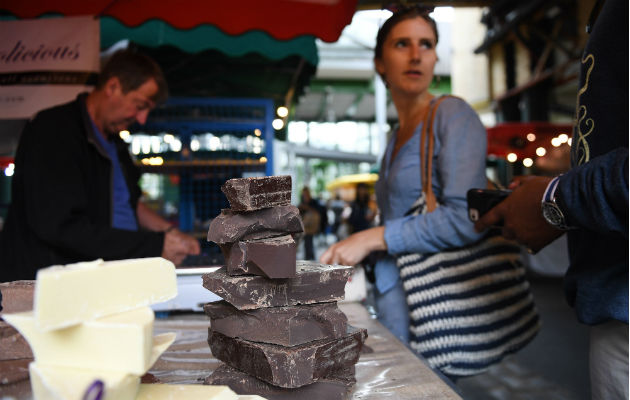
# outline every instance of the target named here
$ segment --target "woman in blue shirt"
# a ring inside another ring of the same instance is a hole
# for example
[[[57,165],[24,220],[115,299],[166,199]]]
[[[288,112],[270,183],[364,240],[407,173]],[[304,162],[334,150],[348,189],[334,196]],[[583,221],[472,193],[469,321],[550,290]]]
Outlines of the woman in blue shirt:
[[[331,246],[320,258],[322,263],[356,265],[372,251],[385,250],[388,256],[378,261],[375,268],[376,303],[379,320],[405,343],[409,342],[409,316],[403,288],[394,256],[406,252],[431,253],[476,242],[480,237],[467,218],[466,193],[470,187],[485,187],[486,132],[474,110],[461,99],[447,98],[440,105],[434,119],[435,144],[433,154],[432,188],[440,205],[434,212],[416,216],[404,216],[423,190],[420,173],[420,135],[425,115],[435,98],[428,90],[433,78],[434,67],[437,61],[436,47],[438,36],[436,25],[426,9],[412,8],[397,12],[385,22],[378,32],[374,60],[376,70],[386,83],[398,113],[398,122],[388,143],[382,162],[376,192],[383,225],[359,232]]]

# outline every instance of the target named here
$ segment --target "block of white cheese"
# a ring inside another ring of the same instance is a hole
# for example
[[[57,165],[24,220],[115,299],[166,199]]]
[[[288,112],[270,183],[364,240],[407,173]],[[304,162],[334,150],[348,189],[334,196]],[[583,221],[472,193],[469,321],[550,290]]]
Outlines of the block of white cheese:
[[[35,400],[72,400],[95,399],[98,392],[102,387],[101,400],[134,400],[137,395],[141,377],[122,372],[89,370],[84,368],[70,368],[55,366],[42,366],[33,361],[29,366],[32,393]],[[90,396],[85,395],[90,389]]]
[[[172,333],[165,333],[158,335],[154,336],[153,341],[153,346],[149,363],[147,370],[152,367],[159,358],[169,347],[175,340],[177,334],[170,332]],[[147,371],[145,370],[143,374]]]
[[[34,313],[38,329],[46,331],[63,328],[102,317],[165,301],[177,296],[177,288],[175,268],[171,262],[159,257],[104,262],[100,260],[39,269],[36,279],[34,301]]]
[[[112,315],[65,328],[46,332],[37,328],[32,312],[5,314],[4,319],[18,330],[27,340],[32,350],[36,362],[41,366],[60,366],[125,372],[142,376],[174,339],[174,335],[157,339],[158,348],[154,350],[153,327],[154,313],[148,306],[136,309]],[[164,348],[165,341],[170,340],[169,344]]]
[[[239,396],[226,386],[198,385],[193,384],[189,385],[150,384],[141,384],[136,400],[238,400]]]

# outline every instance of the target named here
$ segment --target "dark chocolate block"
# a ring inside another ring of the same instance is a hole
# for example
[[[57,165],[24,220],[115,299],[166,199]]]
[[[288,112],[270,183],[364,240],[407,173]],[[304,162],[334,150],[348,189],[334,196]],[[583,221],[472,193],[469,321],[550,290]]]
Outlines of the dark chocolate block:
[[[247,241],[240,241],[233,244],[220,245],[226,262],[227,273],[232,276],[237,275],[250,274],[263,276],[274,279],[283,278],[292,278],[296,276],[296,256],[297,246],[291,235],[286,235],[280,237]]]
[[[17,382],[28,379],[29,375],[28,366],[33,360],[31,357],[27,359],[20,359],[4,360],[0,361],[0,384],[3,385],[11,384]],[[0,393],[4,392],[0,389]]]
[[[238,276],[228,276],[225,266],[213,272],[202,275],[204,287],[221,297],[240,310],[268,307],[280,307],[293,305],[337,301],[343,299],[345,286],[353,271],[352,266],[327,265],[309,261],[299,260],[296,266],[297,274],[295,278],[279,279],[269,279],[259,276],[246,275]]]
[[[268,343],[286,346],[293,346],[328,338],[337,338],[345,335],[347,330],[347,317],[338,307],[336,302],[322,303],[307,305],[283,307],[272,307],[241,311],[224,301],[205,304],[204,310],[211,320],[211,329],[224,335],[250,341]]]
[[[221,364],[213,373],[204,380],[204,384],[211,385],[227,385],[232,390],[240,395],[258,395],[270,400],[345,400],[350,398],[351,392],[353,387],[356,382],[354,366],[337,372],[331,376],[323,378],[314,383],[293,389],[274,386],[236,369],[231,367],[226,364]]]
[[[235,368],[273,385],[288,388],[296,388],[313,383],[324,377],[333,375],[337,371],[349,368],[358,362],[361,348],[367,336],[367,330],[348,326],[348,333],[340,338],[318,340],[293,347],[289,347],[253,342],[226,336],[211,329],[208,340],[212,353],[216,358]]]
[[[162,381],[154,375],[150,373],[146,372],[141,378],[141,383],[144,384],[151,384],[162,383]]]
[[[282,205],[286,205],[290,204],[291,198],[291,176],[275,176],[229,179],[221,188],[222,192],[226,195],[227,199],[230,204],[230,208],[234,211],[250,211]]]
[[[235,213],[229,210],[223,210],[211,223],[208,231],[207,240],[220,244],[233,243],[242,240],[249,240],[267,238],[303,232],[303,226],[298,207],[291,205],[286,205],[254,211],[246,213]]]
[[[2,294],[2,306],[3,308],[1,313],[14,313],[18,312],[31,311],[33,307],[35,280],[22,280],[20,281],[15,281],[0,283],[0,291]]]
[[[0,321],[0,360],[5,360],[33,358],[32,350],[26,340],[17,330],[7,323],[3,321]]]

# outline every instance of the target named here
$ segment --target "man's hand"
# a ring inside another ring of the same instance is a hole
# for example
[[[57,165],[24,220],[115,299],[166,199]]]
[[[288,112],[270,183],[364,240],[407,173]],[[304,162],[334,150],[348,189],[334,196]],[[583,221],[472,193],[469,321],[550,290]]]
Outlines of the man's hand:
[[[479,233],[493,226],[502,226],[502,235],[508,239],[513,239],[527,247],[529,251],[535,253],[564,233],[564,232],[551,226],[542,216],[541,203],[546,187],[552,178],[533,176],[517,177],[510,187],[513,191],[508,197],[481,217],[475,224],[475,228]]]
[[[162,257],[171,261],[176,265],[181,264],[185,257],[190,254],[196,255],[200,253],[200,246],[198,240],[191,236],[187,235],[176,229],[172,229],[165,233],[164,244],[163,246]]]
[[[324,252],[320,258],[320,262],[326,264],[331,264],[348,265],[353,266],[357,264],[367,256],[371,251],[380,250],[385,250],[387,247],[384,238],[384,227],[380,226],[358,232],[343,240],[332,245]]]

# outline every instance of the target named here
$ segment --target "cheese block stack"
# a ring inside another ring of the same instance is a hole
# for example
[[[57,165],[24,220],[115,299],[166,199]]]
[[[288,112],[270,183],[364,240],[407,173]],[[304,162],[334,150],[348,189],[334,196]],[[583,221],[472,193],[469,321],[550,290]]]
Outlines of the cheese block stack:
[[[290,204],[291,194],[291,176],[231,179],[221,187],[230,204],[230,210],[224,210],[210,225],[207,239],[219,245],[225,258],[225,267],[203,276],[203,286],[226,301],[205,304],[204,310],[211,320],[208,341],[213,355],[224,363],[205,380],[206,384],[227,385],[238,394],[257,394],[269,399],[347,399],[355,382],[354,367],[367,334],[366,330],[348,326],[346,317],[337,306],[337,301],[343,299],[345,286],[352,272],[352,267],[325,265],[314,262],[296,261],[296,244],[292,236],[302,232],[303,228],[298,209]]]
[[[175,339],[175,333],[167,333],[153,337],[154,314],[149,305],[173,298],[177,293],[175,268],[171,262],[159,257],[108,262],[98,261],[51,267],[39,270],[36,279],[32,311],[6,314],[2,317],[25,337],[32,350],[34,361],[28,366],[34,399],[46,399],[81,400],[85,398],[98,398],[115,400],[189,398],[186,393],[191,390],[201,390],[206,394],[204,398],[232,400],[238,398],[228,387],[207,387],[191,385],[181,388],[175,385],[140,385],[140,379]]]

